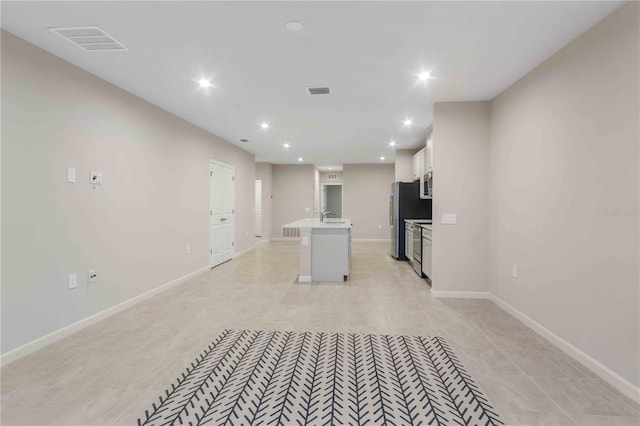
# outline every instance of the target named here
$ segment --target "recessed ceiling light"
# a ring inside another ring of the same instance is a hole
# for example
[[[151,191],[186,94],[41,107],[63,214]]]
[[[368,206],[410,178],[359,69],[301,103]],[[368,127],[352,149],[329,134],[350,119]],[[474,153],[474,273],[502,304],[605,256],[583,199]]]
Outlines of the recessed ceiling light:
[[[284,149],[285,148],[286,149],[290,148],[290,144],[286,142],[283,144]]]
[[[298,159],[298,162],[302,162],[303,160],[302,156],[301,158],[300,156]]]
[[[404,126],[408,126],[407,127],[412,125],[413,123],[412,119],[405,119],[403,122]]]
[[[270,126],[269,123],[265,122],[262,122],[260,125],[261,128],[267,130],[265,129],[269,129]]]
[[[382,155],[380,158],[381,161],[384,161],[385,159],[384,155],[383,157]]]
[[[286,23],[286,29],[293,32],[299,31],[303,29],[303,24],[299,22],[295,21],[290,21]]]
[[[389,146],[394,147],[396,145],[396,141],[393,140],[389,142]]]
[[[418,74],[418,77],[419,81],[424,82],[430,79],[431,79],[431,75],[429,72],[423,71]]]
[[[332,167],[328,167],[328,170],[332,170]]]
[[[211,84],[210,80],[206,79],[202,78],[204,79],[200,79],[198,82],[201,88],[207,88],[212,87],[212,82]]]

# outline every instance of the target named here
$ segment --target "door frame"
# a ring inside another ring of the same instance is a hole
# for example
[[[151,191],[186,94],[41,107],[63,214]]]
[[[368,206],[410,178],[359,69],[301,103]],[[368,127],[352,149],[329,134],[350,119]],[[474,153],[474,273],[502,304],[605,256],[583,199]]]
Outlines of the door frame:
[[[234,179],[232,180],[233,184],[232,190],[234,191],[233,214],[234,218],[233,229],[233,240],[235,243],[235,224],[236,226],[235,207],[236,200],[235,193],[235,167],[232,165],[218,161],[213,159],[209,159],[208,164],[208,186],[207,184],[208,192],[208,202],[207,211],[210,211],[211,201],[211,171],[213,164],[231,169]],[[212,248],[210,235],[211,229],[211,213],[207,215],[208,219],[207,224],[207,237],[209,253],[207,253],[208,267],[212,268],[219,265],[211,265],[210,256]],[[235,256],[235,244],[233,244],[233,249],[232,260]]]
[[[321,212],[325,209],[326,209],[324,197],[327,185],[328,186],[340,186],[342,187],[341,194],[341,217],[344,217],[344,190],[343,183],[322,183],[321,186],[321,190],[320,194],[321,202],[320,210]]]
[[[255,179],[254,182],[254,222],[256,221],[257,209],[256,202],[255,204],[256,199],[260,198],[260,234],[262,234],[262,230],[263,226],[262,227],[263,209],[262,185],[263,179]],[[260,182],[260,196],[255,192],[258,186],[258,182]],[[256,239],[258,237],[262,238],[262,235],[255,235]],[[254,234],[257,234],[255,227],[255,222],[254,225]]]

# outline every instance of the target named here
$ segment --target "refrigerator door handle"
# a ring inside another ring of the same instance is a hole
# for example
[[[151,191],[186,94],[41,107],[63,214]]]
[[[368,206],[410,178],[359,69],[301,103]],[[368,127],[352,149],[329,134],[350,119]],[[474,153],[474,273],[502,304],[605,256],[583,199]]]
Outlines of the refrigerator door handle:
[[[393,194],[394,193],[390,194],[389,211],[389,224],[392,228],[393,226]]]

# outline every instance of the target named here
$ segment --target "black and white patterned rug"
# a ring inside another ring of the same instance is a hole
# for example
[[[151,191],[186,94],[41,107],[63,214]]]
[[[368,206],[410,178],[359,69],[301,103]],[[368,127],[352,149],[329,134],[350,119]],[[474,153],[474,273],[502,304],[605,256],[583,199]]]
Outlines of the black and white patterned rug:
[[[502,425],[499,416],[465,370],[444,339],[440,337],[419,337],[330,333],[225,330],[218,336],[191,366],[138,421],[138,425],[416,425]]]

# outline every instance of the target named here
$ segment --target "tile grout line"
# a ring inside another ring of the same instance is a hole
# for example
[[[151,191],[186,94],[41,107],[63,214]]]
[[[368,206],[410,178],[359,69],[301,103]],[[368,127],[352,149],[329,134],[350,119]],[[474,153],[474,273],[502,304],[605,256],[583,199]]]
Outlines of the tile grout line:
[[[527,379],[531,382],[560,409],[562,413],[566,415],[575,425],[579,425],[573,418],[571,414],[557,403],[554,398],[553,398],[530,376],[510,357],[507,352],[501,348],[498,348],[509,360],[515,364],[518,369],[522,372]]]
[[[583,369],[573,365],[572,364],[576,363],[580,365],[581,364],[569,356],[569,361],[571,361],[570,366],[576,369],[586,376],[582,378],[576,378],[574,379],[589,380],[595,382],[600,387],[604,389],[612,396],[636,413],[636,416],[640,415],[640,411],[636,410],[634,407],[630,407],[628,403],[603,385],[597,381],[595,377],[590,377]],[[519,369],[523,372],[525,376],[535,383],[537,387],[557,405],[573,420],[572,415],[589,415],[585,413],[570,413],[558,405],[555,400],[548,395],[535,381],[532,377],[522,370],[520,366],[509,356],[507,351],[497,345],[496,345],[500,351],[502,351],[506,357],[512,361],[516,366]],[[543,337],[527,326],[527,329],[543,339],[545,346],[549,346],[548,351],[556,355],[563,355],[568,356],[568,355],[561,351],[559,353],[555,352],[560,349]],[[481,330],[494,345],[496,343],[491,339],[490,335],[486,333],[481,328]],[[565,363],[566,360],[562,359]]]
[[[543,340],[545,346],[549,348],[546,350],[556,355],[563,355],[569,358],[567,359],[562,359],[563,362],[568,362],[570,366],[576,369],[581,373],[585,375],[585,377],[578,377],[574,379],[589,380],[596,383],[601,388],[605,389],[613,397],[635,413],[635,417],[640,416],[640,411],[605,386],[601,383],[598,382],[598,376],[590,377],[584,370],[579,362],[566,354],[546,339],[537,333],[525,324],[523,324],[527,329]],[[570,413],[557,404],[558,403],[540,387],[535,381],[532,376],[528,374],[508,355],[508,351],[499,346],[483,328],[479,327],[474,327],[483,333],[509,360],[514,363],[519,370],[531,381],[573,421],[574,421],[572,415],[590,415],[585,413]],[[521,322],[516,318],[509,314],[510,318]],[[454,310],[455,313],[461,316],[458,312]],[[573,364],[578,364],[577,366]],[[625,416],[617,416],[621,417]]]
[[[471,328],[478,331],[485,337],[508,359],[509,359],[522,374],[525,377],[531,382],[561,410],[561,413],[565,414],[576,426],[577,424],[573,419],[569,413],[565,410],[549,395],[516,363],[507,353],[503,348],[494,341],[488,333],[486,333],[484,329],[471,324],[472,326]],[[455,310],[453,311],[465,321],[463,322],[470,322]]]

